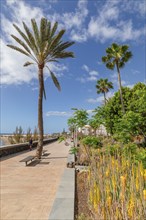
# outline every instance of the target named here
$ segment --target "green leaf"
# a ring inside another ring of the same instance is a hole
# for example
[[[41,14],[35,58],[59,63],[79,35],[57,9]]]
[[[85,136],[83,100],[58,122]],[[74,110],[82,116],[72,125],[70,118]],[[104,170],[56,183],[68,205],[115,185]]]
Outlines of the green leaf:
[[[34,37],[25,23],[23,21],[23,25],[28,37],[31,44],[31,47],[35,55],[37,55],[39,51],[38,50],[37,46],[36,46]]]
[[[54,48],[54,46],[56,46],[59,41],[62,37],[65,32],[65,30],[61,30],[55,37],[52,41],[50,47],[50,49]]]
[[[74,58],[74,53],[72,52],[67,52],[63,51],[63,52],[56,53],[54,56],[55,58],[59,58],[62,59],[70,57]]]
[[[31,21],[32,25],[35,38],[36,43],[38,48],[40,48],[40,37],[38,27],[36,22],[35,19],[31,19]]]
[[[51,38],[55,33],[56,31],[58,26],[58,22],[55,22],[54,26],[52,27],[51,34]]]
[[[17,25],[13,24],[13,25],[15,28],[23,38],[31,49],[32,49],[31,44],[29,40],[25,34],[21,31]]]
[[[61,90],[61,88],[59,83],[56,77],[52,71],[50,70],[48,66],[46,66],[48,69],[50,73],[52,79],[55,85],[60,92]]]
[[[47,23],[47,19],[43,18],[41,19],[40,28],[40,51],[43,52],[46,42],[47,38],[46,40],[46,31]]]
[[[24,67],[28,66],[32,64],[34,64],[34,63],[27,61],[29,62],[27,62],[23,65]]]
[[[31,52],[25,43],[15,36],[13,35],[11,35],[13,39],[14,38],[22,47],[23,45],[23,47],[27,52],[31,54]]]
[[[26,55],[26,56],[30,57],[30,55],[22,49],[18,47],[11,45],[6,45],[9,47],[15,50],[20,52],[21,53]]]

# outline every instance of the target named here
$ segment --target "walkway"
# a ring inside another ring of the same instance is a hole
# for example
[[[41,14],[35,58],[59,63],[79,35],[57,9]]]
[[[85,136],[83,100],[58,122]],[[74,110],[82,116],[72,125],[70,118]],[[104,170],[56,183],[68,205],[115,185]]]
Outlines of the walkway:
[[[66,146],[62,143],[55,142],[45,146],[44,149],[48,151],[45,154],[42,158],[40,163],[36,164],[32,164],[31,166],[25,166],[25,162],[18,162],[29,155],[34,155],[36,150],[30,151],[5,160],[1,161],[0,166],[1,171],[0,176],[1,181],[0,184],[1,189],[0,202],[1,211],[0,212],[0,219],[3,220],[48,220],[48,217],[54,202],[56,192],[60,182],[61,177],[66,166],[67,157],[69,150],[69,146]]]

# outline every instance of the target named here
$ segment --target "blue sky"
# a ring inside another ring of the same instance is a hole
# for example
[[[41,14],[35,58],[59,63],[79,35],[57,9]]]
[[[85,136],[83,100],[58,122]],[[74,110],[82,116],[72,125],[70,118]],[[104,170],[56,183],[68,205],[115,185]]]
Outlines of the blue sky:
[[[114,90],[109,91],[108,97],[112,96],[114,92],[118,90],[117,75],[116,71],[109,71],[101,61],[101,57],[105,55],[105,49],[114,42],[121,44],[129,44],[129,50],[133,52],[133,57],[121,71],[122,85],[131,87],[138,82],[145,82],[146,75],[146,23],[146,0],[117,0],[112,1],[96,0],[28,0],[1,0],[1,7],[1,88],[1,132],[14,132],[16,127],[21,125],[25,132],[29,127],[33,130],[37,123],[37,110],[38,92],[37,69],[31,66],[26,68],[22,66],[29,59],[5,46],[6,44],[13,43],[13,39],[9,36],[12,34],[19,36],[12,25],[14,23],[22,28],[22,20],[31,28],[30,20],[34,17],[39,24],[41,17],[45,17],[52,22],[59,21],[59,29],[64,28],[67,30],[63,40],[75,41],[75,44],[68,49],[73,51],[75,55],[74,59],[61,60],[59,64],[51,64],[50,67],[57,76],[62,88],[61,92],[58,91],[51,80],[47,69],[45,69],[45,83],[47,98],[44,102],[43,108],[44,122],[44,129],[45,133],[61,132],[65,128],[67,131],[67,120],[73,113],[71,109],[73,107],[80,109],[86,109],[89,113],[98,106],[103,103],[103,96],[96,93],[96,81],[101,78],[107,78],[114,83]]]

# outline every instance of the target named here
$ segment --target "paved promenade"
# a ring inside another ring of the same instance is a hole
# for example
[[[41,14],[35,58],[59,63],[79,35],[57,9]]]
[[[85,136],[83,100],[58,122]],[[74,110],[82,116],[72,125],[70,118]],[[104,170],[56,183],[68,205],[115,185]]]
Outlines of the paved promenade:
[[[47,151],[39,163],[33,163],[29,166],[25,166],[25,162],[18,162],[21,160],[30,155],[35,155],[35,150],[24,153],[18,154],[16,156],[0,162],[0,197],[0,209],[1,207],[0,216],[0,220],[48,220],[48,217],[54,202],[56,192],[60,182],[63,173],[66,166],[67,157],[69,150],[69,146],[65,146],[63,142],[61,143],[55,142],[45,146],[44,149]]]

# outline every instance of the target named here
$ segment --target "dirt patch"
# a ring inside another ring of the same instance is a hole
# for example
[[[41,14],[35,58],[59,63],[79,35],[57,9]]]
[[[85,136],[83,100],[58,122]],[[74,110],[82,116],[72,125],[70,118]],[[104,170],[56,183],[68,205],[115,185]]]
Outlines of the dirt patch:
[[[91,220],[93,219],[91,213],[90,208],[89,210],[88,199],[89,188],[87,182],[87,171],[82,171],[80,172],[76,172],[76,193],[75,210],[75,220]]]

